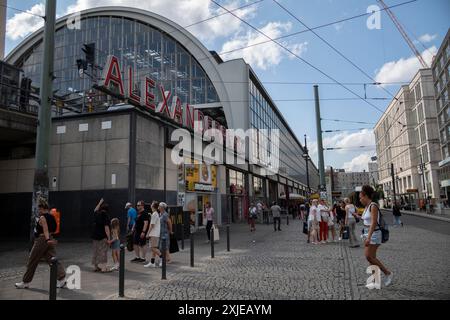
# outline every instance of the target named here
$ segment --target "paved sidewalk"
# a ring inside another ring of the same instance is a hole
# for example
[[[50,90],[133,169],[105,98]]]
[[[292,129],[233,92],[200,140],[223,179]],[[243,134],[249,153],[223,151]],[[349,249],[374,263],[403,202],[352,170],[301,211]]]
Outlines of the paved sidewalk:
[[[439,212],[439,211],[435,209],[435,211],[433,214],[429,214],[424,211],[413,211],[401,210],[401,213],[407,215],[419,216],[420,217],[431,219],[443,221],[450,222],[450,211],[448,210],[443,210]],[[392,212],[392,209],[382,209],[387,211]]]
[[[390,287],[371,291],[365,288],[367,262],[364,257],[363,248],[350,249],[346,241],[321,245],[307,245],[301,221],[289,219],[291,225],[282,224],[282,232],[274,232],[272,225],[257,225],[256,233],[250,233],[248,225],[232,225],[231,252],[226,251],[225,228],[221,229],[219,242],[216,247],[214,260],[210,258],[210,245],[205,243],[206,235],[203,231],[198,234],[195,250],[195,268],[190,268],[189,244],[187,240],[184,251],[173,255],[174,262],[168,266],[167,280],[161,280],[161,269],[148,269],[128,261],[134,256],[127,252],[126,265],[125,299],[177,300],[240,299],[258,300],[299,299],[315,300],[430,299],[450,299],[450,276],[448,272],[450,245],[450,233],[429,231],[407,223],[404,228],[391,228],[391,240],[380,248],[379,257],[395,273],[394,284]],[[82,242],[60,243],[57,252],[66,267],[71,264],[79,265],[82,271],[81,290],[58,289],[58,299],[118,299],[118,272],[104,274],[92,273],[90,263],[90,243]],[[24,270],[26,252],[22,247],[12,251],[0,251],[0,299],[48,299],[48,283],[49,267],[44,264],[40,265],[30,290],[18,290],[13,287],[14,282],[19,281]],[[439,222],[430,221],[433,225]]]

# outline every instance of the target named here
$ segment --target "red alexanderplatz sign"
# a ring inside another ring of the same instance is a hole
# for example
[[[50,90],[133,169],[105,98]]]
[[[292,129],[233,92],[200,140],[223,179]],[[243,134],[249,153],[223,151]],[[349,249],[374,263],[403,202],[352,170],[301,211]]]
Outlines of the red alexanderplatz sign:
[[[130,65],[127,70],[128,74],[128,81],[123,80],[118,58],[112,55],[109,55],[103,71],[102,79],[99,83],[98,89],[118,98],[127,100],[131,104],[138,106],[162,116],[174,122],[180,126],[202,133],[209,129],[216,129],[220,130],[225,138],[226,134],[226,128],[211,117],[204,115],[202,111],[191,106],[187,103],[183,104],[178,96],[172,96],[172,91],[166,91],[162,84],[158,84],[151,78],[146,76],[141,79],[141,86],[140,95],[133,92],[134,84],[133,69]],[[159,90],[161,96],[161,100],[157,105],[155,101],[155,90]],[[197,127],[194,125],[197,121]]]

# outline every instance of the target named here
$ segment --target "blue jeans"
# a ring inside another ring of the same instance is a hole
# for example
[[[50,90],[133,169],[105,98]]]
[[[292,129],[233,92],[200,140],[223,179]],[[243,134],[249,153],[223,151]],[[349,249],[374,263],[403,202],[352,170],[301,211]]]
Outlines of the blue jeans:
[[[402,221],[401,223],[400,216],[394,216],[394,225],[401,225]]]

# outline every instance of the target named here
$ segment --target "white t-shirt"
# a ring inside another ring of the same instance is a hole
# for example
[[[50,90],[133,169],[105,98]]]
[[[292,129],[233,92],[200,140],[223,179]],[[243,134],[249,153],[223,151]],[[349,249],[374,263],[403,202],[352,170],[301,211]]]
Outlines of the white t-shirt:
[[[353,206],[348,205],[347,207],[348,209],[348,218],[350,219],[354,218],[353,219],[355,218],[353,215],[356,211],[355,207]]]
[[[320,212],[321,217],[323,221],[328,221],[329,215],[329,208],[327,206],[323,205],[318,205],[318,209]]]
[[[156,210],[151,216],[151,220],[150,224],[153,225],[154,225],[153,228],[149,234],[150,237],[160,237],[160,231],[161,227],[160,222],[160,217],[158,212]]]
[[[364,226],[370,226],[372,221],[371,220],[371,211],[372,206],[376,206],[376,204],[375,203],[371,203],[365,210],[362,216]]]
[[[316,221],[321,222],[322,221],[321,214],[318,207],[314,207],[313,205],[310,209],[310,216],[314,214],[315,214],[315,219]]]

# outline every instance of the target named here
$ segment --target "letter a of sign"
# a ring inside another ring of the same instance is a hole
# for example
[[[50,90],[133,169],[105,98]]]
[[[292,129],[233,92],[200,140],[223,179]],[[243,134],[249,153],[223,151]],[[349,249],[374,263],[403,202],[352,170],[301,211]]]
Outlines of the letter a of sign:
[[[120,68],[119,63],[117,57],[110,55],[107,60],[105,67],[103,70],[103,74],[102,79],[99,83],[99,85],[110,91],[117,94],[124,95],[124,88]]]

